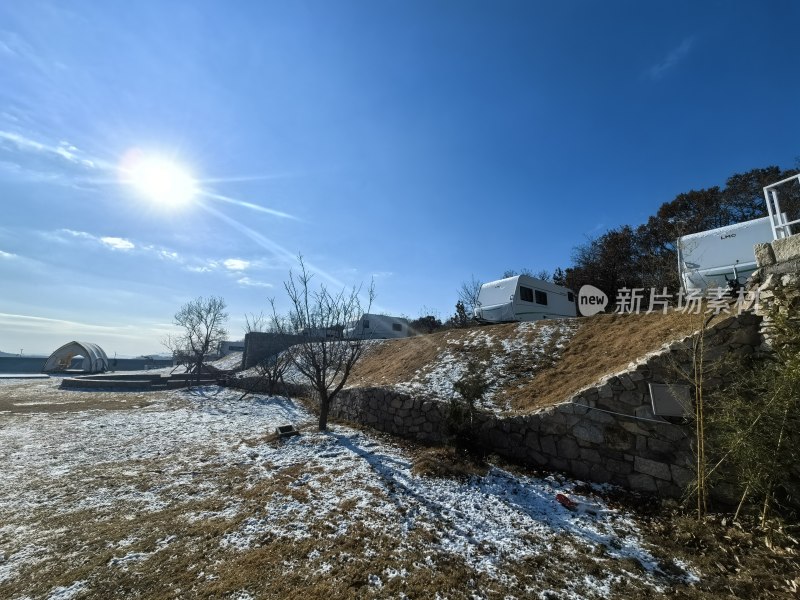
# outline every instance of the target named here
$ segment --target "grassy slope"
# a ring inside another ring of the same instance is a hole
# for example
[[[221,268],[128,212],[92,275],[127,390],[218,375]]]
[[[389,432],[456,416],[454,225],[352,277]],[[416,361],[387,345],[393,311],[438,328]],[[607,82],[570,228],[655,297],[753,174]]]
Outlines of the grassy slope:
[[[507,353],[497,390],[498,403],[518,412],[526,412],[562,401],[606,375],[622,370],[634,361],[672,341],[683,338],[699,328],[699,316],[677,313],[659,314],[648,315],[601,315],[576,320],[576,331],[557,340],[549,339],[547,344],[564,343],[560,353],[543,346],[543,352],[522,352],[518,345],[502,343],[526,338],[529,346],[537,343],[537,328],[553,322],[539,322],[521,332],[521,324],[505,324],[481,327],[479,331],[491,340],[483,345],[471,343],[475,329],[453,330],[400,340],[389,340],[371,347],[355,370],[351,385],[395,385],[410,381],[442,359],[443,354],[456,348],[461,354],[471,354],[484,362],[488,354]]]

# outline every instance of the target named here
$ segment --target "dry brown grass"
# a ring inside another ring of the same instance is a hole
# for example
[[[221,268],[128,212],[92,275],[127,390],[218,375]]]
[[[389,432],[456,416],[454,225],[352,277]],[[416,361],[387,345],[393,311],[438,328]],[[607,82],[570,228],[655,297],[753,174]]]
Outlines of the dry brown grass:
[[[170,397],[170,392],[162,391],[127,391],[123,392],[103,390],[67,390],[58,388],[62,379],[53,377],[48,379],[36,380],[5,380],[0,382],[0,412],[21,413],[53,413],[82,411],[90,409],[117,410],[135,409],[147,406],[155,401]]]
[[[411,378],[416,370],[433,361],[438,354],[443,341],[441,334],[432,334],[425,336],[419,336],[405,339],[389,340],[370,346],[355,367],[348,381],[348,385],[356,386],[379,385],[391,385]]]
[[[53,482],[32,468],[25,486],[42,488],[41,503],[15,514],[12,528],[0,527],[0,548],[9,557],[30,543],[40,547],[35,561],[28,561],[14,577],[0,582],[0,598],[48,598],[54,588],[84,581],[87,587],[74,598],[233,598],[244,590],[253,598],[302,598],[331,600],[350,598],[429,598],[438,593],[449,598],[564,597],[568,585],[576,597],[597,598],[596,589],[585,577],[612,578],[610,598],[659,597],[652,586],[627,574],[642,575],[642,565],[633,559],[609,556],[602,543],[576,544],[568,534],[561,534],[544,549],[536,531],[519,529],[519,538],[531,540],[531,554],[496,561],[500,577],[493,578],[442,547],[449,530],[446,514],[440,520],[408,520],[405,515],[416,506],[390,486],[379,485],[374,477],[353,482],[365,492],[359,498],[340,496],[324,518],[270,513],[276,496],[314,508],[322,492],[336,485],[346,467],[323,470],[314,461],[286,464],[263,452],[264,459],[236,463],[197,456],[184,464],[189,476],[178,478],[170,455],[78,467]],[[729,553],[729,531],[694,532],[691,521],[676,531],[670,518],[648,527],[650,541],[658,548],[665,538],[674,542],[659,556],[667,569],[671,553],[702,566],[705,580],[699,587],[688,586],[666,576],[659,579],[664,596],[690,598],[730,598],[729,588],[741,597],[791,597],[781,591],[796,571],[796,552],[775,560],[761,538],[738,540],[736,553]],[[479,475],[485,467],[447,449],[427,449],[404,441],[404,451],[413,457],[416,471],[444,477]],[[276,525],[255,534],[248,548],[234,548],[221,543],[226,535],[242,530],[247,519],[268,520]],[[120,490],[134,486],[141,494],[120,495],[113,503],[100,502],[79,509],[86,495],[103,489]],[[278,442],[269,434],[239,441],[246,449]],[[309,475],[320,487],[295,485],[302,475]],[[168,502],[164,506],[147,502],[151,493]],[[397,513],[386,513],[387,504],[397,506]],[[140,552],[139,560],[119,560]],[[233,503],[239,509],[218,514]],[[307,537],[289,535],[294,531],[307,532]],[[358,509],[363,520],[351,518]],[[369,576],[381,577],[379,587]],[[18,527],[24,535],[10,535]],[[336,530],[346,522],[346,533]]]
[[[488,470],[488,464],[480,461],[463,450],[449,447],[419,447],[413,455],[412,473],[423,476],[467,479],[473,476],[484,476]]]
[[[328,600],[353,598],[432,597],[436,593],[452,598],[525,596],[525,589],[562,589],[566,579],[577,565],[594,573],[619,572],[614,559],[577,557],[571,552],[557,550],[501,566],[507,577],[498,580],[469,566],[462,558],[438,547],[440,532],[419,526],[400,535],[389,521],[385,530],[352,521],[345,536],[334,533],[341,521],[347,521],[355,500],[343,500],[328,518],[309,523],[307,538],[294,538],[265,533],[248,548],[237,550],[220,543],[225,535],[240,528],[245,518],[268,519],[264,501],[277,494],[310,505],[315,499],[290,484],[309,469],[303,464],[276,469],[274,476],[251,485],[246,468],[232,467],[201,473],[202,479],[228,489],[230,499],[241,501],[241,509],[235,516],[186,519],[187,515],[224,510],[228,498],[191,498],[177,493],[175,502],[157,511],[127,510],[124,505],[56,514],[46,506],[28,515],[31,524],[48,537],[49,552],[39,561],[26,566],[13,580],[0,583],[0,597],[46,598],[54,588],[85,580],[87,587],[76,598],[227,598],[246,590],[250,597],[276,599],[299,597]],[[147,479],[141,482],[143,490],[164,484],[156,461]],[[118,475],[105,483],[109,486],[123,485],[125,477]],[[296,524],[289,520],[277,523],[290,532]],[[92,481],[97,473],[91,469],[80,476]],[[119,559],[138,553],[142,558],[125,562]],[[378,586],[369,576],[378,576],[382,582]],[[389,571],[404,574],[397,577],[387,577]],[[380,514],[370,516],[379,522]]]
[[[403,339],[387,340],[369,347],[362,358],[357,364],[347,384],[354,386],[379,385],[390,385],[411,380],[416,372],[432,362],[446,348],[458,350],[461,344],[469,336],[475,333],[475,328],[456,329]],[[516,331],[517,324],[502,324],[479,328],[479,331],[486,331],[500,339],[510,336]],[[475,349],[479,352],[484,350],[480,347]]]
[[[684,338],[698,330],[701,326],[700,315],[672,312],[666,315],[660,313],[647,315],[599,315],[581,320],[579,329],[567,344],[559,361],[544,369],[515,389],[508,391],[508,398],[516,411],[526,412],[566,400],[583,388],[590,385],[606,375],[623,370],[630,363],[658,349],[665,343]]]
[[[566,400],[578,391],[606,375],[622,370],[630,363],[659,348],[665,343],[690,335],[700,327],[700,316],[672,312],[666,315],[659,313],[648,315],[601,315],[577,320],[577,331],[569,341],[553,336],[535,356],[519,354],[510,357],[506,367],[507,381],[502,382],[496,397],[497,404],[510,406],[514,412],[527,412]],[[475,329],[453,330],[405,339],[391,340],[371,347],[356,367],[350,381],[352,386],[391,385],[411,380],[417,372],[434,362],[444,349],[460,352],[488,352],[486,347],[464,347],[460,345]],[[481,327],[481,331],[493,336],[492,352],[503,351],[498,342],[518,335],[517,323]],[[530,330],[524,335],[530,340],[536,339],[536,331]],[[559,359],[555,346],[564,342],[564,348]]]

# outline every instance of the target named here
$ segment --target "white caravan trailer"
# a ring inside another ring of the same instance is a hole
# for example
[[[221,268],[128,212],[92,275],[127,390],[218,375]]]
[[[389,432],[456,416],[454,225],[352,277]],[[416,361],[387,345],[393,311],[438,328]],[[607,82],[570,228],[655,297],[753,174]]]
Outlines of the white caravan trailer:
[[[344,329],[344,338],[378,339],[401,338],[409,337],[410,333],[408,320],[404,318],[375,314],[364,314],[361,318],[356,321],[351,323]]]
[[[576,317],[576,306],[573,292],[564,287],[525,275],[519,275],[486,283],[481,286],[474,315],[477,320],[483,322],[507,322],[572,317]]]
[[[683,236],[677,239],[677,252],[679,272],[684,292],[703,292],[710,288],[735,288],[744,283],[757,267],[754,252],[754,245],[758,243],[771,242],[774,238],[769,216],[711,230]]]

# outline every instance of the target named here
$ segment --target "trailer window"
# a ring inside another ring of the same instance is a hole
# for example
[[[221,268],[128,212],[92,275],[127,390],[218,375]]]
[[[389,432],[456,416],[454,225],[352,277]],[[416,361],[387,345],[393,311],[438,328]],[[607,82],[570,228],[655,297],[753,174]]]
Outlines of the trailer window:
[[[574,296],[572,292],[567,292],[567,297],[569,302],[574,302]]]
[[[520,286],[520,300],[528,302],[533,302],[533,291],[531,288]]]
[[[393,331],[398,331],[398,332],[402,331],[402,325],[397,323],[393,323],[392,326]]]
[[[547,299],[547,294],[544,292],[537,290],[535,292],[535,299],[537,304],[546,305],[548,304]]]
[[[365,329],[370,327],[369,320],[364,320],[363,323],[363,328]]]

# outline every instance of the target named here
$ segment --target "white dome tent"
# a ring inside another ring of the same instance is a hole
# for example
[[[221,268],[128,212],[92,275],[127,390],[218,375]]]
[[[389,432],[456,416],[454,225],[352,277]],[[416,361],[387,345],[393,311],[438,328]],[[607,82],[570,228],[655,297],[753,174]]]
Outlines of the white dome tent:
[[[45,372],[74,372],[93,373],[102,372],[108,369],[108,359],[104,350],[98,344],[83,342],[73,341],[62,346],[52,353],[45,364],[43,370]]]

